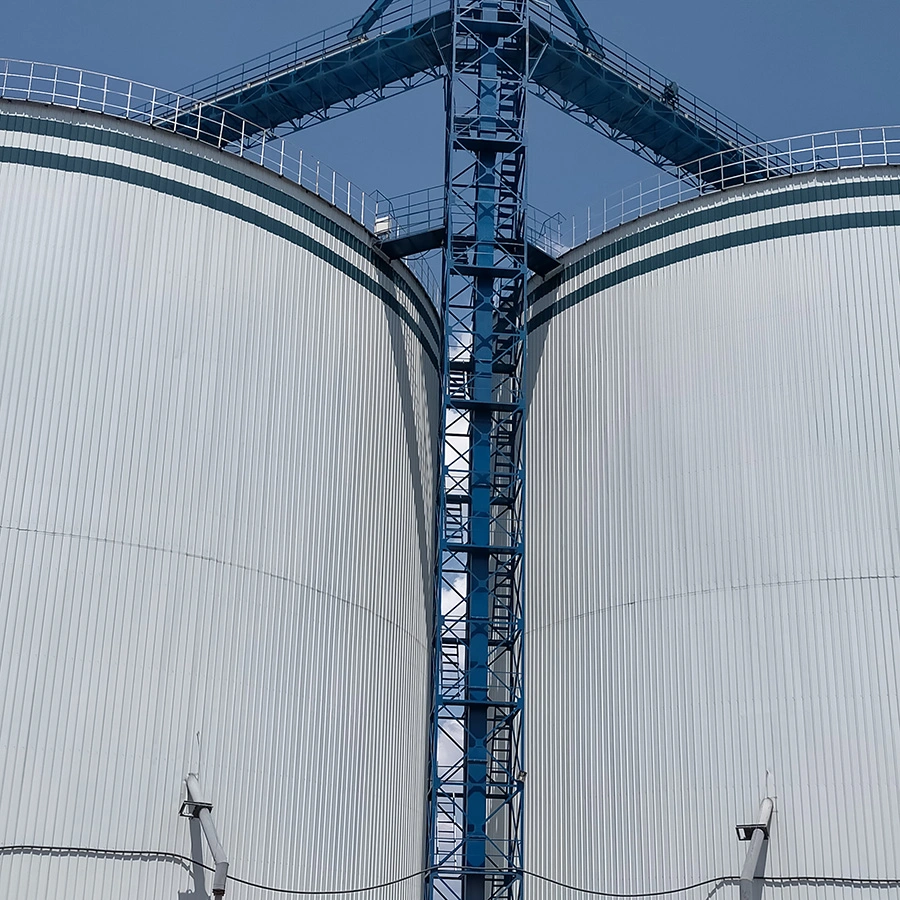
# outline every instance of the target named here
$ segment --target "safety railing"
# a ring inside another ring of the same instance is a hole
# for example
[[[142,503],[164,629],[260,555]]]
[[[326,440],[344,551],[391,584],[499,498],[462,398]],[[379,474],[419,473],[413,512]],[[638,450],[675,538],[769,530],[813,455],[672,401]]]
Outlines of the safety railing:
[[[404,258],[403,262],[414,274],[425,290],[435,307],[439,310],[441,305],[442,289],[442,281],[440,259],[440,255],[430,252]]]
[[[198,101],[194,98],[130,80],[91,71],[57,65],[10,59],[0,59],[0,97],[91,111],[118,118],[126,119],[188,136],[221,147],[241,157],[260,150],[247,145],[263,143],[263,130],[254,124],[212,104]]]
[[[732,151],[707,156],[686,167],[704,177],[685,171],[676,177],[663,172],[630,186],[604,199],[598,207],[588,207],[583,217],[566,218],[560,214],[548,214],[535,207],[528,208],[526,230],[529,242],[555,258],[588,240],[621,225],[697,197],[720,193],[747,184],[755,184],[807,173],[900,165],[900,129],[899,125],[822,132],[751,144]],[[389,199],[379,197],[378,206],[383,237],[399,237],[439,227],[443,224],[443,188],[439,186]]]
[[[335,170],[299,150],[291,151],[282,139],[269,139],[262,129],[228,111],[193,98],[129,80],[75,68],[18,60],[0,59],[0,99],[26,101],[92,112],[135,122],[198,140],[260,165],[300,185],[347,214],[372,232],[378,215],[378,195],[367,193]],[[438,287],[430,269],[417,260],[411,260],[409,265],[437,303]]]
[[[235,66],[181,89],[181,93],[200,98],[222,97],[261,81],[271,79],[279,74],[322,59],[379,34],[389,32],[414,23],[449,8],[449,0],[410,0],[404,3],[393,3],[386,11],[367,36],[352,41],[348,39],[348,33],[356,22],[356,18],[343,22]]]
[[[629,82],[676,109],[682,114],[714,133],[733,146],[742,146],[760,141],[759,136],[747,131],[735,121],[704,101],[680,87],[676,83],[612,42],[600,35],[592,33],[602,54],[597,61]],[[597,55],[590,49],[585,47],[560,9],[550,0],[532,0],[531,7],[532,21],[551,35],[567,43],[577,46],[589,57]]]
[[[400,238],[423,233],[444,227],[445,191],[444,186],[434,186],[429,188],[389,198],[378,196],[378,221],[375,228],[376,234],[384,240]],[[564,218],[559,214],[551,214],[530,205],[526,211],[526,235],[528,242],[554,257],[569,247],[564,238]]]
[[[443,185],[438,185],[401,195],[379,198],[379,219],[375,231],[382,239],[391,239],[420,234],[444,227],[444,214],[445,192]]]
[[[375,199],[335,170],[298,150],[290,151],[283,140],[269,138],[264,130],[254,124],[212,104],[130,80],[74,68],[0,58],[0,98],[27,101],[94,112],[147,125],[216,146],[229,153],[256,163],[303,186],[371,229],[376,216]]]
[[[585,215],[562,223],[558,238],[561,244],[573,247],[620,225],[702,195],[713,194],[742,185],[807,173],[878,166],[900,166],[900,126],[885,126],[818,133],[759,143],[740,148],[741,163],[736,164],[733,157],[715,153],[696,162],[697,171],[717,175],[702,183],[687,173],[677,177],[661,173],[624,189],[603,200],[599,206],[588,208]]]

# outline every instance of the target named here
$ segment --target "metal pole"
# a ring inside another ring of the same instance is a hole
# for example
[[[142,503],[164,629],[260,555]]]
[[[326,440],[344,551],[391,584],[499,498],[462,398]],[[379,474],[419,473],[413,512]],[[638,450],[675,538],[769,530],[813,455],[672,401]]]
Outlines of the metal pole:
[[[229,865],[226,854],[217,834],[211,815],[212,805],[203,799],[202,791],[195,773],[189,773],[185,779],[188,796],[187,807],[191,816],[199,818],[200,823],[215,863],[215,870],[213,878],[213,895],[222,897],[225,893],[228,869]]]
[[[773,799],[767,797],[763,799],[760,805],[756,822],[746,825],[737,826],[738,840],[749,841],[750,845],[741,874],[739,882],[740,900],[760,900],[763,889],[763,882],[769,839],[769,825],[774,807]]]

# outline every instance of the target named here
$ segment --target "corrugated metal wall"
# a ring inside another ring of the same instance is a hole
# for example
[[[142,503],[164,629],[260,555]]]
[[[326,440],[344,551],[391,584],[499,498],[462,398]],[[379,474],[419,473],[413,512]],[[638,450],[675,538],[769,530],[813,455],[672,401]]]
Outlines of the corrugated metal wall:
[[[900,879],[896,841],[900,828],[900,663],[900,180],[896,171],[883,169],[793,179],[695,201],[626,226],[570,254],[561,276],[533,286],[529,367],[533,385],[528,432],[528,870],[589,889],[638,894],[740,873],[747,846],[736,841],[735,825],[752,821],[765,794],[776,799],[767,874],[774,877],[833,876]],[[768,896],[813,898],[897,896],[900,891],[813,883],[765,888]],[[738,888],[731,882],[678,895],[691,898],[736,897]],[[533,886],[541,898],[583,896],[551,885]]]
[[[422,868],[433,546],[433,505],[439,408],[437,315],[404,268],[377,262],[361,229],[320,200],[247,163],[140,126],[4,102],[0,111],[0,844],[145,851],[140,860],[111,853],[0,853],[0,897],[201,898],[207,873],[155,853],[211,858],[194,825],[178,815],[186,772],[199,772],[235,875],[280,887],[324,890],[378,883]],[[422,886],[414,880],[371,897],[417,898]],[[277,896],[231,883],[233,898]]]

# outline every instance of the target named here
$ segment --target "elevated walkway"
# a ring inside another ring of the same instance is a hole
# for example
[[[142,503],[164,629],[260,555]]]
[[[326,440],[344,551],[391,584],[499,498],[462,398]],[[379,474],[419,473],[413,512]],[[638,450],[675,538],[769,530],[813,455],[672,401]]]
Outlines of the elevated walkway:
[[[392,259],[399,259],[441,248],[444,244],[446,232],[444,187],[438,186],[387,199],[379,197],[378,214],[375,225],[375,232],[383,252]],[[566,248],[561,241],[561,216],[543,212],[535,207],[529,207],[526,212],[527,259],[530,270],[541,275],[547,275],[559,265],[558,258]]]
[[[211,104],[257,126],[246,138],[278,137],[441,78],[452,33],[448,0],[415,0],[405,4],[393,4],[368,35],[349,40],[350,22],[277,50],[180,91],[197,99],[197,109],[181,114],[181,128],[216,139],[215,129],[197,124],[204,104]],[[739,148],[764,143],[762,139],[601,36],[592,35],[586,44],[559,10],[535,4],[530,22],[531,90],[537,96],[667,171],[688,174],[701,182],[723,186],[758,172],[761,178],[773,174],[755,158],[749,161]],[[696,168],[695,162],[718,154],[722,157],[705,171]],[[766,165],[776,167],[781,163],[774,154]]]
[[[238,117],[256,123],[258,133],[266,130],[273,136],[282,136],[442,78],[445,52],[451,39],[449,4],[444,0],[415,0],[392,6],[372,33],[352,40],[347,36],[354,22],[344,22],[184,88],[179,93],[233,112]]]

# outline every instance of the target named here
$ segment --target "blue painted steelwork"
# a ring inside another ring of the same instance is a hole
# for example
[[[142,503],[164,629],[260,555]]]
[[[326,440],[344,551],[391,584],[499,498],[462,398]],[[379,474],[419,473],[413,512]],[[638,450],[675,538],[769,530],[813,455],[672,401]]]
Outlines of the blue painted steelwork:
[[[567,19],[573,30],[584,47],[602,59],[604,53],[592,31],[577,6],[570,0],[556,0],[557,4]]]
[[[389,230],[377,240],[381,249],[390,259],[399,259],[444,247],[446,234],[446,221],[445,210],[446,190],[444,185],[438,186],[388,198],[378,195],[377,215],[389,218]],[[526,230],[529,270],[544,276],[559,266],[558,257],[569,247],[561,241],[562,215],[549,214],[530,205],[526,209]]]
[[[349,21],[278,49],[182,89],[181,93],[209,105],[212,97],[222,98],[222,108],[257,125],[256,134],[280,137],[367,106],[441,78],[445,72],[444,55],[450,40],[450,16],[447,0],[408,0],[383,10],[377,33],[351,39],[347,34],[357,24]],[[185,115],[184,129],[195,128],[195,118]]]
[[[434,661],[429,849],[432,869],[426,881],[430,900],[515,900],[521,895],[523,770],[523,567],[525,294],[527,274],[525,171],[525,115],[529,50],[527,0],[453,0],[453,49],[448,62],[443,386],[444,403]]]
[[[610,42],[592,32],[572,0],[557,0],[558,6],[532,3],[530,11],[530,88],[537,96],[667,171],[687,173],[716,187],[727,186],[731,171],[746,174],[742,146],[762,143],[762,139]],[[346,23],[310,40],[296,43],[182,91],[257,124],[261,130],[278,137],[428,83],[446,73],[453,42],[451,10],[448,0],[411,0],[405,3],[373,4],[369,12],[381,14],[375,23],[366,17],[367,32],[355,40],[348,39],[364,22]],[[690,168],[696,159],[722,153],[726,166],[715,166],[705,173]],[[197,130],[195,120],[186,115],[183,128]],[[709,181],[724,172],[726,182]],[[211,127],[199,131],[213,135]]]
[[[394,0],[374,0],[366,11],[348,32],[348,39],[352,41],[365,36],[375,23],[384,15],[387,10],[394,2]]]
[[[765,165],[759,161],[758,146],[766,144],[762,139],[605,38],[595,36],[593,49],[584,47],[583,27],[542,4],[532,6],[531,36],[532,44],[531,87],[537,96],[662,169],[681,176],[692,176],[697,183],[726,188],[739,173],[744,181],[753,170],[769,176],[778,158],[774,151]],[[717,164],[699,169],[698,159],[721,156]],[[748,158],[742,148],[755,144],[756,152]]]

